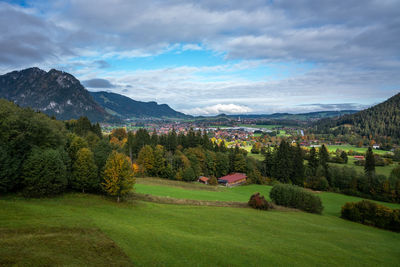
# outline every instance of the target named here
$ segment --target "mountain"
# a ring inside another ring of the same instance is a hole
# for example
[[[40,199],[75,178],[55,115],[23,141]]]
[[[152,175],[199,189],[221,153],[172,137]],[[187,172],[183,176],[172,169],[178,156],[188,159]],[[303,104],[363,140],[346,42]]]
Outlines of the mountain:
[[[379,136],[386,136],[394,138],[400,138],[400,92],[384,102],[372,107],[351,115],[345,115],[338,118],[321,120],[313,125],[313,130],[317,133],[328,133],[341,134],[356,133],[360,135],[369,137],[371,135],[373,138]]]
[[[16,104],[23,107],[30,107],[35,110],[39,110],[51,116],[55,116],[57,119],[66,120],[82,116],[86,116],[92,121],[102,121],[111,120],[112,118],[93,98],[89,93],[73,75],[53,69],[47,72],[38,68],[29,68],[24,70],[11,72],[0,76],[0,97],[12,101]]]
[[[109,114],[125,119],[133,118],[145,118],[143,117],[161,118],[165,117],[172,118],[186,118],[190,116],[184,114],[176,111],[171,108],[165,104],[158,104],[155,102],[145,102],[137,101],[125,96],[119,94],[108,92],[101,91],[103,92],[90,92],[90,93],[98,104],[99,103]]]

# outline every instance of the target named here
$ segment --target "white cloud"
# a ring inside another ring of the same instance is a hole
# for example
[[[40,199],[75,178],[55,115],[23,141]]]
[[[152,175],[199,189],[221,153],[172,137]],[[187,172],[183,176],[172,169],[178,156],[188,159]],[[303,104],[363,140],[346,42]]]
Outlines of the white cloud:
[[[248,113],[252,111],[252,109],[246,106],[233,104],[215,104],[217,105],[203,107],[201,108],[196,108],[185,110],[182,111],[186,113],[193,115],[215,115],[224,113],[225,114],[244,114]]]

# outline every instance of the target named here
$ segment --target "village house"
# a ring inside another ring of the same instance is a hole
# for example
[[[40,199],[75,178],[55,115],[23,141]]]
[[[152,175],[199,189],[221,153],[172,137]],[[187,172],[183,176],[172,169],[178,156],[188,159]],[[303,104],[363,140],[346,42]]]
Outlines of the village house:
[[[232,186],[239,185],[246,182],[247,177],[246,174],[242,173],[234,173],[218,178],[218,183],[227,186]]]
[[[209,178],[204,176],[200,176],[198,180],[198,182],[206,184],[208,184]]]

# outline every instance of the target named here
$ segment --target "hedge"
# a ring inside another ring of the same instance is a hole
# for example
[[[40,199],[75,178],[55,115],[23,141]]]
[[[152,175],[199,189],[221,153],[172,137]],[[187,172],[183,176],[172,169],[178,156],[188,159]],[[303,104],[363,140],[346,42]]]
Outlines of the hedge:
[[[307,212],[321,214],[323,209],[322,203],[319,197],[310,192],[309,192],[304,189],[300,187],[288,184],[275,184],[270,192],[270,198],[278,205],[299,209]]]
[[[376,227],[393,231],[400,232],[400,209],[391,209],[382,205],[367,200],[363,200],[356,203],[350,202],[345,204],[342,208],[341,213],[341,217],[345,219]]]

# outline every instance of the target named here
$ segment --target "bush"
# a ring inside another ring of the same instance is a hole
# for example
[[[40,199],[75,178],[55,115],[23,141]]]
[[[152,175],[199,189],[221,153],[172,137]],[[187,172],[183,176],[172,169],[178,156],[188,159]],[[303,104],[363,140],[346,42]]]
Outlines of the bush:
[[[218,185],[218,181],[215,176],[213,176],[208,180],[208,184],[211,185],[215,185],[213,186]]]
[[[296,208],[307,212],[321,214],[323,209],[323,207],[320,198],[312,193],[305,190],[297,186],[286,184],[277,184],[273,186],[273,187],[270,193],[270,198],[278,205],[286,206],[287,207]]]
[[[355,203],[346,203],[342,208],[341,213],[341,217],[345,219],[360,223],[377,227],[393,231],[400,232],[400,209],[393,210],[389,208],[379,204],[365,200]]]
[[[58,150],[48,149],[43,150],[39,149],[34,149],[25,162],[22,170],[23,182],[23,192],[26,197],[38,197],[55,195],[63,192],[66,188],[68,182],[67,177],[66,167]]]
[[[248,200],[248,205],[253,208],[256,209],[264,210],[268,210],[269,208],[269,203],[265,200],[264,196],[261,196],[260,193],[256,193],[251,196],[249,202]]]

